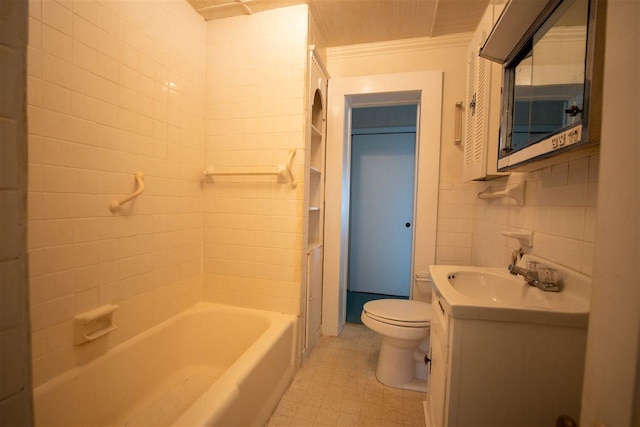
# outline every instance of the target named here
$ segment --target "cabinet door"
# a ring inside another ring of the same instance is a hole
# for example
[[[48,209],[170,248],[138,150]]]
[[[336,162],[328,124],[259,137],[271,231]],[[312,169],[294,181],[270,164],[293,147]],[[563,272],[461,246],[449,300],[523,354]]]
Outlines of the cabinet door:
[[[446,401],[447,371],[447,338],[441,324],[432,324],[431,337],[431,368],[429,382],[429,392],[431,403],[432,418],[434,426],[444,426],[444,417]]]
[[[466,88],[464,150],[463,181],[478,180],[500,176],[496,173],[498,138],[500,115],[500,99],[501,77],[499,65],[478,56],[480,49],[490,32],[494,22],[494,6],[489,5],[470,43],[467,53],[467,84]]]
[[[429,396],[431,408],[431,419],[435,427],[444,426],[445,416],[445,410],[447,403],[447,392],[449,369],[449,351],[448,332],[449,316],[438,294],[433,289],[432,296],[432,309],[430,339],[430,346],[431,362],[429,382]]]

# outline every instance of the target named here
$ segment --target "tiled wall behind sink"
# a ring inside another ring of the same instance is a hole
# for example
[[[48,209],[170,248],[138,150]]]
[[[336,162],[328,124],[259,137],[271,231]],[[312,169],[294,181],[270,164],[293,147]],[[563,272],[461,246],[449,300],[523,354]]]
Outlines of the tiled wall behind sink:
[[[517,240],[502,236],[502,231],[514,231],[522,229],[534,231],[533,247],[525,250],[541,257],[552,260],[587,275],[592,275],[593,252],[594,248],[599,156],[595,153],[589,156],[577,154],[570,161],[562,161],[537,171],[525,173],[513,173],[508,177],[477,183],[441,184],[439,210],[437,259],[439,264],[465,264],[504,267],[508,265],[512,251],[521,246]],[[490,186],[493,191],[499,191],[522,180],[526,181],[524,205],[518,206],[510,199],[479,200],[476,195]]]
[[[473,253],[473,263],[480,265],[507,266],[512,249],[520,247],[517,240],[505,237],[500,234],[503,230],[510,231],[525,229],[534,231],[533,247],[530,252],[543,258],[549,259],[590,276],[592,272],[596,214],[599,156],[595,154],[561,163],[524,175],[512,174],[507,183],[526,178],[525,203],[523,207],[509,207],[507,201],[501,200],[495,201],[477,200],[474,224]]]
[[[111,302],[121,306],[115,315],[119,329],[100,341],[107,348],[155,324],[201,298],[201,205],[200,188],[204,94],[205,23],[185,1],[157,1],[31,0],[30,5],[28,65],[29,162],[29,237],[32,331],[35,386],[71,367],[96,349],[95,344],[73,346],[72,316]],[[114,215],[107,207],[112,200],[135,191],[134,172],[144,172],[145,192]]]

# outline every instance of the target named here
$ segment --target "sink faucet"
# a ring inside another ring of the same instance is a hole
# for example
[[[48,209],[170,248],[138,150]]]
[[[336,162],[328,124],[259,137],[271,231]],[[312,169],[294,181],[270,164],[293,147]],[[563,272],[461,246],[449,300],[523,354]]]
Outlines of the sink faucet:
[[[547,282],[539,279],[537,271],[527,269],[516,265],[516,261],[519,254],[521,257],[521,251],[514,251],[512,257],[512,263],[508,267],[509,272],[513,275],[520,275],[524,277],[526,282],[530,285],[535,286],[540,289],[544,291],[557,292],[560,290],[557,284],[552,282]]]

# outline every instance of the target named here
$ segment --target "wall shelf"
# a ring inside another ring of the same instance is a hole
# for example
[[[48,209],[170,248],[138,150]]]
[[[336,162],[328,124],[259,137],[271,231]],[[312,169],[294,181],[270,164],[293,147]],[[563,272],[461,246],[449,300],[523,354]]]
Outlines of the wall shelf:
[[[503,190],[497,191],[493,191],[492,187],[488,186],[485,190],[477,194],[477,197],[484,200],[506,198],[514,200],[518,206],[524,205],[524,193],[525,183],[523,180],[522,182],[509,186]]]
[[[530,248],[533,247],[533,231],[529,230],[522,230],[518,231],[502,231],[501,234],[506,237],[513,238],[519,240],[522,246],[526,246]]]

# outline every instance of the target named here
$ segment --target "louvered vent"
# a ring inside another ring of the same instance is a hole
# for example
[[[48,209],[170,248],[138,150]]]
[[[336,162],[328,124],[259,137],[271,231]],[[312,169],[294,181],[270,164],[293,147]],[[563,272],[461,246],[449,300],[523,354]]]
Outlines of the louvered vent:
[[[477,64],[476,98],[476,109],[474,129],[475,136],[474,137],[473,162],[477,164],[481,161],[484,154],[486,112],[487,100],[487,75],[488,60],[483,59],[478,57]]]
[[[472,164],[474,145],[474,127],[475,105],[475,74],[477,57],[471,52],[467,66],[467,86],[466,103],[464,149],[464,164],[466,168]]]

